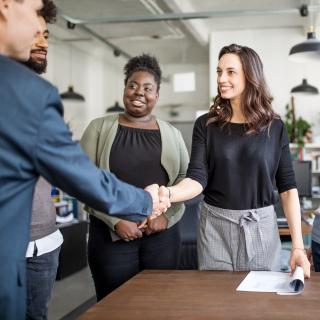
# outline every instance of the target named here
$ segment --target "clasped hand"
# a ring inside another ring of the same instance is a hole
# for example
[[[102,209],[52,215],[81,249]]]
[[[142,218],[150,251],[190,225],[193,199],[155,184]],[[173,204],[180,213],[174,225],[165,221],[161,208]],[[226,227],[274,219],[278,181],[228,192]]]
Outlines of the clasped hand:
[[[151,215],[145,220],[138,225],[139,229],[144,231],[145,234],[148,235],[162,231],[166,229],[168,224],[168,219],[164,214],[171,205],[169,198],[169,192],[167,188],[163,186],[159,187],[156,183],[145,188],[151,195],[153,200],[153,211]]]
[[[144,189],[151,195],[153,203],[153,209],[152,214],[148,216],[148,218],[143,221],[139,223],[121,220],[116,224],[115,229],[117,233],[123,240],[128,241],[137,239],[142,237],[144,232],[147,236],[148,235],[162,231],[166,229],[168,224],[168,219],[164,214],[171,205],[169,200],[168,191],[165,186],[160,188],[158,184],[152,184]]]
[[[161,214],[166,212],[167,210],[171,205],[169,198],[169,194],[165,187],[161,186],[160,188],[158,184],[154,184],[147,186],[144,190],[150,193],[153,203],[153,211],[151,215],[150,215],[148,219],[153,219],[161,215]]]

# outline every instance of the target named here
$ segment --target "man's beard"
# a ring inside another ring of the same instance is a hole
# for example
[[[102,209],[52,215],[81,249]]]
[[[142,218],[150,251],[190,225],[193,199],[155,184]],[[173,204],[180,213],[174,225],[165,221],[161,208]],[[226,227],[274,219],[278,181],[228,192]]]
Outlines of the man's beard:
[[[22,63],[28,67],[32,70],[38,74],[41,74],[46,72],[47,66],[47,59],[43,60],[42,62],[38,62],[33,59],[30,57],[28,61]]]

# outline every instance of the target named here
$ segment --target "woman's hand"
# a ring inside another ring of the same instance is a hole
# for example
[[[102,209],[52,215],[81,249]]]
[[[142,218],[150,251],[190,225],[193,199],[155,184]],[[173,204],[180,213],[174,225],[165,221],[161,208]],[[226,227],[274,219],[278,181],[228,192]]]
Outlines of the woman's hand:
[[[298,248],[293,248],[291,252],[290,262],[291,272],[292,274],[295,270],[296,266],[298,266],[302,267],[304,274],[305,278],[310,278],[310,263],[307,257],[305,250]]]
[[[147,227],[145,229],[145,234],[148,235],[166,230],[168,225],[168,221],[167,217],[163,214],[153,219],[148,219]]]
[[[123,240],[128,241],[143,237],[142,231],[140,230],[135,222],[126,221],[124,220],[120,220],[115,226],[115,230],[116,232]]]
[[[150,195],[151,195],[153,203],[153,209],[152,213],[149,217],[153,219],[159,216],[163,213],[167,211],[167,210],[171,205],[170,201],[166,201],[166,199],[163,199],[161,202],[159,199],[159,185],[157,184],[153,184],[148,186],[143,190],[148,191]]]

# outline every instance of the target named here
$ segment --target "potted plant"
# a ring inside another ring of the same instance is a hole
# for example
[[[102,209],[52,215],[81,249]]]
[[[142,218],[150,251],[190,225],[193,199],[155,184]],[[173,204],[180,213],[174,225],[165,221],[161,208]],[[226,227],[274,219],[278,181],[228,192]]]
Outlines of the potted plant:
[[[295,108],[294,97],[291,97],[291,107],[288,103],[287,107],[286,105],[285,124],[286,128],[288,132],[289,138],[290,143],[296,143],[298,147],[299,153],[299,158],[302,159],[302,155],[303,149],[305,143],[305,139],[306,135],[310,134],[311,124],[300,116],[297,120],[295,114]],[[307,138],[310,139],[310,136]]]

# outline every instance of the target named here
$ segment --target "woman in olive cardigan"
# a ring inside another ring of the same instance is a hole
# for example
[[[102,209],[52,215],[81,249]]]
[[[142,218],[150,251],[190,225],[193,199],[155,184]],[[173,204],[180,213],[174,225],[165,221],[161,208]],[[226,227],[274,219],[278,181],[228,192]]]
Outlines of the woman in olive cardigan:
[[[91,159],[97,166],[111,171],[124,181],[143,188],[150,184],[155,183],[171,186],[184,178],[186,173],[189,157],[180,131],[168,123],[155,118],[151,113],[159,97],[161,73],[157,60],[147,55],[131,58],[125,67],[125,86],[123,99],[125,107],[125,113],[118,115],[111,115],[96,119],[90,123],[81,140],[81,146]],[[166,213],[151,221],[143,228],[139,225],[106,215],[87,207],[90,214],[90,227],[88,247],[88,260],[95,284],[96,293],[99,300],[143,269],[175,269],[179,261],[180,245],[180,234],[178,221],[182,218],[184,208],[182,203],[172,205]]]

